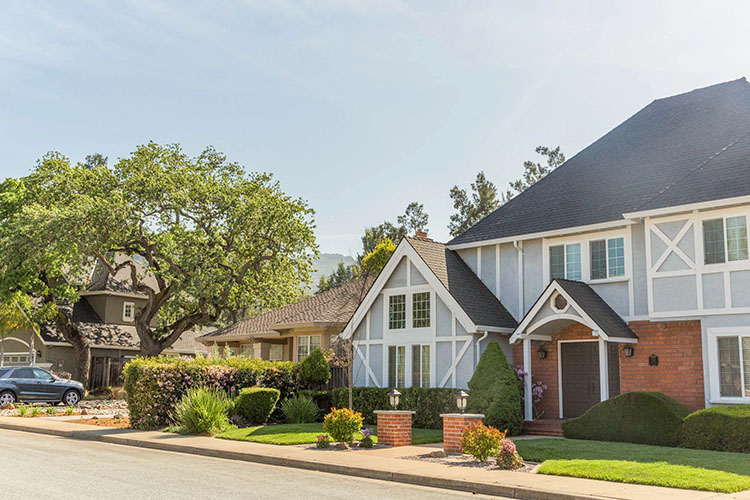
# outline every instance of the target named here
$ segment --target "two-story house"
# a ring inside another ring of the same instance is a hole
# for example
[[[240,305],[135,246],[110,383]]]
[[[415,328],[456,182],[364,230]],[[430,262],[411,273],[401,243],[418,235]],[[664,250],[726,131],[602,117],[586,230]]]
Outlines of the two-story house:
[[[747,229],[750,212],[750,84],[742,79],[656,100],[561,165],[550,174],[445,245],[420,236],[403,240],[344,330],[343,337],[353,339],[355,356],[354,373],[357,386],[396,386],[465,387],[488,340],[497,340],[511,362],[525,370],[525,419],[575,417],[597,402],[626,391],[661,391],[693,409],[724,403],[750,403],[750,260]],[[549,386],[534,413],[530,389],[533,380]]]

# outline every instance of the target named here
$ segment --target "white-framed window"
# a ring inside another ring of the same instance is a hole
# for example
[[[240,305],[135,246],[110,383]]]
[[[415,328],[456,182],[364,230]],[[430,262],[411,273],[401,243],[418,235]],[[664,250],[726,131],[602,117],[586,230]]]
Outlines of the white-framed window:
[[[406,368],[406,345],[401,345],[397,346],[388,346],[388,364],[389,386],[401,388],[405,387],[406,379],[405,380]]]
[[[430,313],[431,309],[430,292],[426,292],[412,293],[412,328],[421,328],[430,327],[431,323]]]
[[[388,327],[390,330],[401,329],[406,329],[406,294],[401,294],[399,295],[393,295],[389,296],[388,319]]]
[[[617,237],[589,241],[590,263],[590,278],[592,281],[616,277],[621,277],[625,275],[625,246],[623,237]]]
[[[750,327],[720,327],[708,329],[708,357],[711,385],[710,384],[711,402],[716,403],[750,403]]]
[[[135,304],[132,302],[123,302],[123,321],[134,321],[135,308]]]
[[[297,336],[297,362],[300,362],[312,352],[316,348],[321,348],[321,335],[310,335],[308,336]]]
[[[745,215],[703,220],[704,264],[713,264],[737,261],[748,260],[748,242],[747,219]]]
[[[240,349],[240,355],[244,357],[252,358],[254,353],[254,344],[241,344]]]
[[[570,244],[562,244],[549,247],[549,267],[550,279],[566,279],[578,281],[582,279],[582,266],[581,243],[572,243]]]
[[[283,361],[283,344],[271,344],[269,351],[269,361]]]
[[[420,345],[412,345],[412,387],[421,387],[430,388],[430,374],[431,366],[430,345]]]

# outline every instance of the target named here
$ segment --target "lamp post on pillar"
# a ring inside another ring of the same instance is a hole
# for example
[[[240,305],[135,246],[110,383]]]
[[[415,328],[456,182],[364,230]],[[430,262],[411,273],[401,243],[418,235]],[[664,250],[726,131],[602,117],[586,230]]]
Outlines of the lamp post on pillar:
[[[523,338],[523,359],[525,376],[524,377],[524,418],[528,421],[533,420],[532,391],[532,372],[531,361],[532,357],[531,346],[531,338]]]

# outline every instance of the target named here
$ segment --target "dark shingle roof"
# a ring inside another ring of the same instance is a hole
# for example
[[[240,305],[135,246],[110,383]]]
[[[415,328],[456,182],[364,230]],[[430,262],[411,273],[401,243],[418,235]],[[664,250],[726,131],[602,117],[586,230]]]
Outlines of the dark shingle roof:
[[[88,285],[87,284],[86,291],[102,291],[128,293],[137,293],[141,295],[145,295],[144,293],[136,292],[131,283],[130,268],[124,268],[119,270],[115,276],[111,275],[108,270],[100,261],[96,261],[93,267]],[[136,258],[135,261],[137,272],[140,280],[145,284],[155,290],[159,290],[158,284],[153,274],[147,271],[145,260]],[[114,264],[121,264],[125,259],[125,255],[117,255],[114,259]]]
[[[205,340],[214,337],[241,336],[269,333],[284,325],[307,323],[340,323],[342,327],[347,323],[374,281],[370,279],[365,282],[361,280],[305,298],[297,302],[256,316],[233,324],[200,337]]]
[[[502,304],[460,257],[454,251],[450,250],[442,243],[436,242],[428,238],[418,237],[407,237],[406,239],[476,325],[506,328],[515,328],[518,324]]]
[[[637,337],[621,317],[586,283],[561,279],[552,280],[558,283],[565,291],[589,316],[604,332],[608,337],[637,339]]]
[[[611,131],[567,161],[540,181],[451,241],[449,245],[468,243],[620,220],[623,213],[728,198],[750,194],[750,86],[744,78],[737,80],[654,101]]]

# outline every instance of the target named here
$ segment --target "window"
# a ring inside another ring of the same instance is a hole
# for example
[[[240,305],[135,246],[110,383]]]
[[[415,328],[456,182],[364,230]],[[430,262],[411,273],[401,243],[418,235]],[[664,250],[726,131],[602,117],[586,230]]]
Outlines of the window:
[[[717,338],[718,346],[719,376],[720,393],[721,397],[750,397],[750,335],[746,336],[729,336]]]
[[[269,360],[274,361],[283,361],[283,344],[271,344],[269,352]]]
[[[50,380],[52,377],[52,375],[46,371],[42,369],[38,368],[33,368],[34,377],[37,379],[44,380]]]
[[[430,388],[430,345],[412,345],[412,386]]]
[[[715,219],[703,221],[704,253],[704,260],[705,264],[721,263],[748,259],[748,245],[747,222],[745,215],[723,219]]]
[[[254,344],[242,344],[240,347],[240,355],[244,357],[252,358],[253,356],[254,348]]]
[[[388,323],[389,329],[402,329],[406,328],[406,295],[393,295],[389,297],[389,319]]]
[[[406,346],[389,346],[388,352],[389,362],[389,386],[394,387],[403,388],[405,385],[405,372],[406,350]]]
[[[124,302],[123,307],[123,321],[133,321],[134,319],[134,303],[132,302]]]
[[[16,379],[31,379],[35,378],[34,373],[32,368],[20,368],[15,370],[11,378]]]
[[[297,337],[297,361],[300,362],[306,357],[316,348],[320,348],[321,344],[321,335],[313,335],[311,336],[301,336]]]
[[[412,294],[412,303],[413,307],[412,316],[412,327],[415,328],[430,327],[430,292],[421,292]]]
[[[581,280],[581,243],[551,246],[549,249],[550,269],[550,279],[558,279]]]
[[[620,237],[614,238],[591,241],[589,245],[591,260],[590,279],[594,280],[625,276],[624,238]]]

